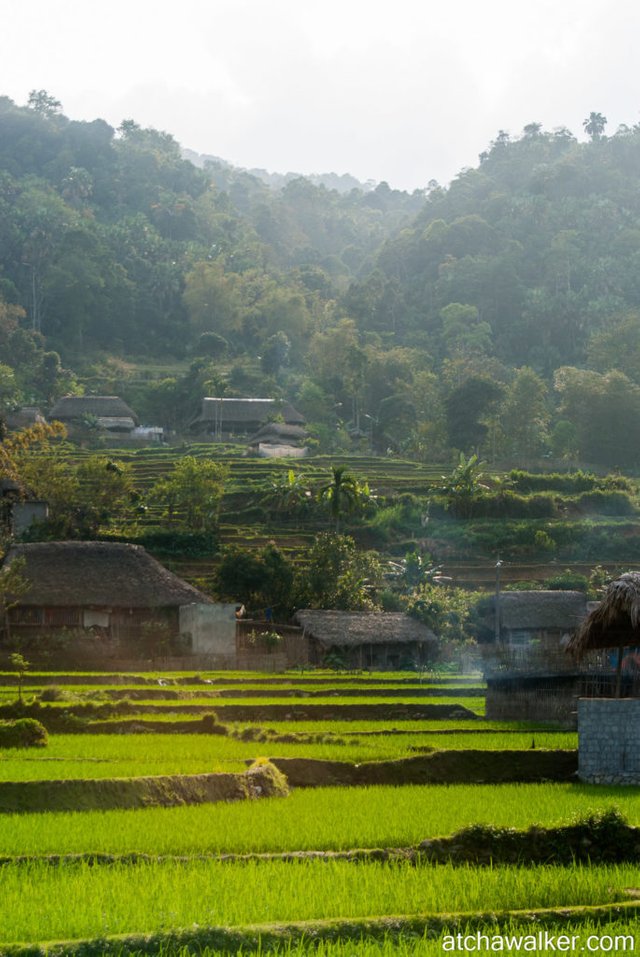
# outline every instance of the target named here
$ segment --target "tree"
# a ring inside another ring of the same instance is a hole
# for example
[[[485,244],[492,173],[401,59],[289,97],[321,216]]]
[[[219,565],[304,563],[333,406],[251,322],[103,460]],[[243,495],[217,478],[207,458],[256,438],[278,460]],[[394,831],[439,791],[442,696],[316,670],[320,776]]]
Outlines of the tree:
[[[455,448],[467,452],[480,447],[488,431],[488,427],[485,420],[503,394],[503,387],[498,383],[483,376],[473,375],[450,393],[445,403],[447,427],[450,444]]]
[[[10,656],[10,662],[11,666],[18,674],[18,701],[21,705],[23,701],[23,690],[24,680],[27,673],[31,666],[31,663],[25,659],[23,655],[19,653],[12,653]]]
[[[482,355],[490,352],[492,334],[490,325],[486,322],[480,321],[477,307],[458,303],[450,303],[440,311],[443,324],[442,336],[449,356],[462,355]]]
[[[224,486],[228,473],[228,468],[213,461],[197,459],[192,456],[186,456],[177,462],[172,473],[166,478],[156,483],[151,490],[151,499],[164,506],[164,513],[170,522],[192,532],[212,532],[217,528],[220,505],[224,492]]]
[[[562,418],[572,424],[575,430],[576,443],[583,461],[608,468],[623,467],[636,468],[640,460],[640,387],[631,381],[622,373],[614,370],[603,375],[591,371],[569,367],[561,367],[555,374],[555,387],[560,396],[559,412]]]
[[[65,438],[67,434],[64,425],[58,421],[50,424],[40,423],[18,431],[6,438],[0,445],[0,476],[13,479],[24,491],[29,484],[25,475],[25,466],[27,461],[36,454],[45,456],[51,452],[53,440]]]
[[[62,109],[62,104],[44,89],[36,90],[34,89],[30,91],[28,98],[28,108],[44,117],[50,118],[60,114]]]
[[[466,519],[471,517],[475,498],[488,487],[482,483],[483,476],[482,465],[477,455],[472,455],[467,459],[461,452],[458,463],[448,478],[443,476],[444,484],[435,490],[445,496],[447,509],[456,517]]]
[[[370,493],[367,483],[363,484],[352,474],[348,472],[345,466],[332,467],[332,477],[330,481],[319,489],[318,496],[320,501],[328,505],[331,515],[335,522],[335,533],[339,533],[340,520],[343,514],[352,512],[363,507],[366,502],[370,500]]]
[[[257,610],[271,607],[276,617],[290,617],[295,607],[294,584],[294,568],[291,562],[272,542],[260,550],[244,549],[236,547],[226,549],[216,575],[216,590],[222,597],[240,602],[250,609]]]
[[[268,338],[262,347],[261,368],[268,375],[276,375],[280,371],[281,367],[287,364],[290,350],[290,343],[287,336],[284,332],[280,331]]]
[[[545,443],[549,421],[549,412],[547,404],[547,387],[543,380],[531,368],[523,367],[517,371],[514,379],[507,388],[500,421],[504,436],[504,445],[508,454],[517,458],[521,464],[527,467],[531,460],[539,455]]]
[[[585,131],[591,138],[593,143],[594,142],[598,141],[602,136],[607,123],[607,118],[601,113],[592,111],[582,124]]]
[[[322,608],[348,610],[370,609],[376,607],[375,592],[382,582],[382,567],[376,553],[359,551],[352,537],[331,533],[320,533],[312,546],[304,556],[297,578],[297,607]]]
[[[407,613],[423,623],[432,630],[440,641],[464,641],[470,638],[469,627],[471,620],[471,615],[475,601],[475,596],[464,589],[425,583],[416,591],[407,608]]]
[[[303,473],[295,473],[291,468],[285,473],[280,475],[271,482],[265,501],[279,512],[291,515],[297,516],[309,508],[314,498]]]

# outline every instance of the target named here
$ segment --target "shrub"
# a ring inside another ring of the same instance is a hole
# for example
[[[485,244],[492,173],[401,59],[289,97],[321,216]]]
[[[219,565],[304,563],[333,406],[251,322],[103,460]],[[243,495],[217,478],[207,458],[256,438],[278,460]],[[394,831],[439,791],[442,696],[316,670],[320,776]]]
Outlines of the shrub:
[[[564,571],[544,580],[544,589],[555,590],[571,590],[580,591],[586,593],[589,586],[589,581],[587,577],[579,573],[572,572],[569,568]]]
[[[627,516],[635,513],[635,508],[629,493],[622,491],[597,489],[592,491],[583,493],[576,497],[575,504],[579,511],[583,513],[593,513],[607,515],[616,515]]]
[[[68,698],[68,693],[58,685],[53,684],[43,689],[38,697],[41,702],[51,702],[65,700]]]
[[[42,747],[47,745],[48,739],[46,728],[38,720],[27,718],[10,721],[0,721],[0,748],[13,748]]]

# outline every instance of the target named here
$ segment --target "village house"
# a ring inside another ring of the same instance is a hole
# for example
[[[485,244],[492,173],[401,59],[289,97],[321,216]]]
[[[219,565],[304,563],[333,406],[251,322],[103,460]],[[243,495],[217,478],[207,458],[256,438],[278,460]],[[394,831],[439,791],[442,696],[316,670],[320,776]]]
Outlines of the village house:
[[[23,576],[30,586],[8,610],[5,639],[47,639],[62,634],[76,639],[75,648],[82,650],[90,640],[92,651],[106,658],[134,656],[137,651],[149,656],[175,653],[214,654],[235,658],[235,604],[219,604],[172,573],[139,546],[123,543],[66,541],[20,544],[11,547],[5,559],[7,565],[19,559],[24,561]]]
[[[481,644],[487,685],[486,714],[489,719],[549,721],[572,727],[576,724],[576,699],[590,676],[588,668],[580,669],[567,651],[570,639],[587,615],[587,601],[583,592],[564,590],[527,590],[501,592],[496,619],[496,596],[484,601],[480,607],[485,633],[492,639]]]
[[[65,396],[57,401],[50,411],[49,419],[62,422],[72,431],[85,428],[93,423],[97,428],[112,433],[130,435],[139,424],[137,416],[129,406],[119,396]]]
[[[309,450],[305,443],[309,433],[301,426],[277,422],[267,422],[246,441],[253,452],[260,457],[269,458],[280,458],[284,457],[299,458],[309,454]]]
[[[563,651],[562,642],[572,634],[588,614],[586,598],[582,592],[570,590],[523,590],[523,591],[502,591],[498,600],[498,617],[496,621],[496,596],[491,596],[481,604],[479,610],[489,636],[498,640],[501,649],[489,648],[488,653],[499,652],[505,660],[527,662],[540,653],[545,661]]]
[[[290,403],[268,398],[235,398],[204,397],[200,414],[190,423],[190,429],[201,434],[209,435],[219,440],[235,435],[249,435],[255,432],[268,421],[281,418],[285,424],[300,426],[304,424],[304,418]]]
[[[389,612],[362,612],[329,610],[298,610],[293,619],[302,627],[304,638],[308,640],[310,661],[315,664],[321,664],[328,658],[339,658],[346,668],[373,668],[377,670],[397,670],[412,666],[419,666],[435,659],[437,644],[436,636],[426,626],[403,613]]]

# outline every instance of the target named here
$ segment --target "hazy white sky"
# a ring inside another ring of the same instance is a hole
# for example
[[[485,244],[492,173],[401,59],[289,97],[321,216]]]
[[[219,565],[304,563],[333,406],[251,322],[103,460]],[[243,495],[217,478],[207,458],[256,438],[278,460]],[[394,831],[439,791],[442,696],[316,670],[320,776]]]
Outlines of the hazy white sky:
[[[63,102],[64,113],[75,120],[102,117],[116,127],[124,117],[171,132],[183,146],[222,157],[238,165],[279,171],[352,173],[362,179],[386,180],[394,187],[414,189],[434,178],[445,184],[464,166],[472,166],[500,127],[517,135],[526,123],[536,121],[550,129],[563,124],[582,136],[582,121],[592,109],[607,115],[610,133],[620,124],[640,121],[640,73],[636,48],[640,25],[640,5],[634,0],[431,0],[239,0],[113,0],[102,4],[79,0],[0,0],[0,92],[24,105],[30,90],[43,88]]]

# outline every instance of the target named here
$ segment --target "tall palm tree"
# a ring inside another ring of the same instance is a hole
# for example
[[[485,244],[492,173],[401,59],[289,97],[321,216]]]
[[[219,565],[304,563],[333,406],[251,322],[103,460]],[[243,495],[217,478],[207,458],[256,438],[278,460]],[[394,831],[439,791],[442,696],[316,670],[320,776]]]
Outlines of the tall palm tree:
[[[591,138],[593,142],[599,140],[604,132],[607,122],[607,118],[602,114],[598,112],[591,112],[588,117],[583,122],[583,127],[585,131]]]
[[[348,472],[345,466],[338,467],[332,467],[332,477],[330,482],[320,488],[318,494],[320,501],[327,503],[332,517],[335,521],[335,532],[339,533],[341,514],[353,511],[369,497],[368,486],[360,484],[356,476]]]

